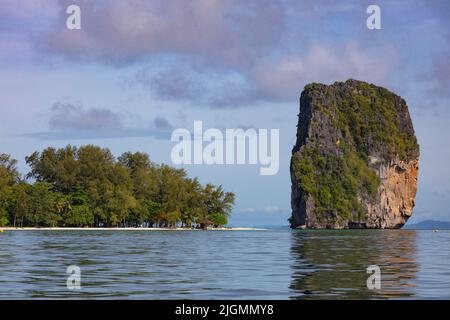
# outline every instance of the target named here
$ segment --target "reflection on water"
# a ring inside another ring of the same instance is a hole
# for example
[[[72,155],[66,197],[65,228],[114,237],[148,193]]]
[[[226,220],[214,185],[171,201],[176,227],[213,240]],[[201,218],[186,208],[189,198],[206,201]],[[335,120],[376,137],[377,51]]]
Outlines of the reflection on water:
[[[295,262],[292,267],[292,279],[290,287],[295,293],[291,298],[339,298],[358,299],[381,298],[407,298],[414,297],[414,288],[411,280],[416,277],[418,267],[415,256],[416,252],[416,230],[404,230],[400,232],[396,230],[345,230],[299,231],[293,232],[291,244],[291,250]],[[367,278],[371,275],[366,272],[366,268],[371,265],[378,265],[381,270],[381,290],[369,290],[366,284]]]
[[[288,230],[259,231],[149,231],[10,231],[0,234],[0,299],[59,298],[194,299],[380,299],[450,298],[450,230],[441,232],[400,230],[356,230],[322,231]],[[66,268],[71,265],[81,266],[81,290],[75,291],[68,290],[66,286]],[[378,265],[381,269],[381,290],[369,290],[365,284],[369,275],[365,269],[371,265]]]
[[[6,231],[0,238],[0,299],[11,298],[73,298],[182,299],[280,299],[288,297],[287,287],[290,277],[289,260],[289,246],[290,232],[252,231],[246,232],[208,231],[24,231]],[[70,291],[66,287],[66,268],[70,265],[78,265],[81,269],[81,290]]]

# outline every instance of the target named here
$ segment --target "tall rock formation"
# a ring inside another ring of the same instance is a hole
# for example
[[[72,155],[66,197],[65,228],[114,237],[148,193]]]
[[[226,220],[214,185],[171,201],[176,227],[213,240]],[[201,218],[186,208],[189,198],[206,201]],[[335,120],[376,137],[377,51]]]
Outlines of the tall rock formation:
[[[407,106],[404,99],[384,88],[356,80],[349,80],[345,82],[337,82],[329,86],[315,83],[307,85],[301,95],[299,121],[297,128],[297,140],[293,149],[290,168],[292,185],[291,203],[292,211],[291,228],[401,228],[411,215],[415,202],[417,187],[419,149]]]

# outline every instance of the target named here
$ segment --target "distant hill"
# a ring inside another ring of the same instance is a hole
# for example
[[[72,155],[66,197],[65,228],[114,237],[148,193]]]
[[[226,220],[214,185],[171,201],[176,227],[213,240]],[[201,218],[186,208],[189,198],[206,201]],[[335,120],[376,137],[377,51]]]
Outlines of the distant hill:
[[[289,229],[291,228],[287,225],[261,225],[259,226],[255,226],[255,228],[272,229]]]
[[[403,229],[409,229],[424,230],[428,230],[441,229],[441,230],[445,229],[450,230],[450,222],[448,221],[447,221],[426,220],[421,222],[413,224],[409,224],[404,226]]]

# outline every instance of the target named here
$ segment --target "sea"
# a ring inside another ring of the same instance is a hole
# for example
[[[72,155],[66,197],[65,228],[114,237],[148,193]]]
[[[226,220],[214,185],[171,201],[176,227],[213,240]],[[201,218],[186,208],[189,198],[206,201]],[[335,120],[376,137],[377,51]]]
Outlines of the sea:
[[[0,234],[0,299],[241,299],[450,299],[450,231],[416,230],[293,230],[282,228],[277,229],[242,231],[169,231],[117,230],[7,231]]]

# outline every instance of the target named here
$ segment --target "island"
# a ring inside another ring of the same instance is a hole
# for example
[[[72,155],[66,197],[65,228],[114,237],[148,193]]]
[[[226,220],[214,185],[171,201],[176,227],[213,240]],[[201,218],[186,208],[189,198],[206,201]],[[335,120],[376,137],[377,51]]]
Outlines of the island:
[[[385,88],[364,82],[350,79],[345,82],[337,82],[331,85],[313,83],[305,86],[300,98],[300,109],[296,143],[293,148],[290,166],[291,182],[291,203],[292,213],[290,221],[291,228],[328,229],[362,228],[385,229],[401,228],[411,215],[414,207],[417,188],[419,148],[406,102],[399,96]]]
[[[17,161],[9,155],[0,153],[0,226],[5,230],[19,229],[26,230],[60,230],[60,228],[90,229],[109,228],[144,228],[148,230],[213,229],[228,230],[221,227],[227,224],[234,205],[235,193],[225,191],[221,185],[217,186],[210,183],[202,185],[197,178],[189,178],[185,169],[174,168],[164,164],[155,164],[145,152],[125,152],[116,159],[109,149],[91,145],[77,147],[69,145],[58,149],[50,147],[40,152],[36,151],[24,159],[32,170],[23,178],[17,169]]]

